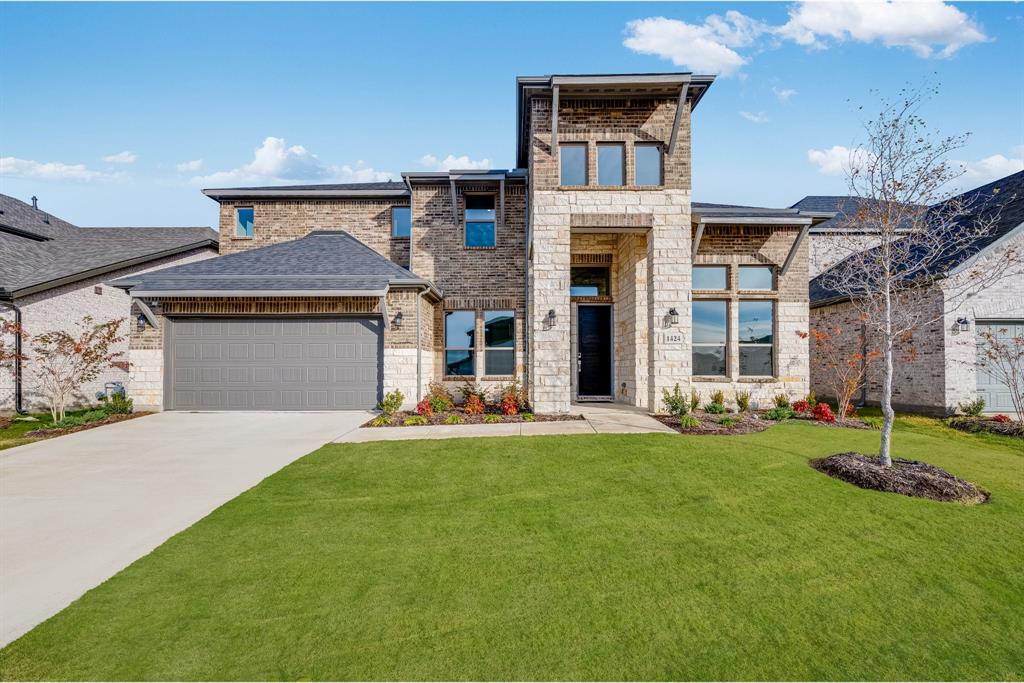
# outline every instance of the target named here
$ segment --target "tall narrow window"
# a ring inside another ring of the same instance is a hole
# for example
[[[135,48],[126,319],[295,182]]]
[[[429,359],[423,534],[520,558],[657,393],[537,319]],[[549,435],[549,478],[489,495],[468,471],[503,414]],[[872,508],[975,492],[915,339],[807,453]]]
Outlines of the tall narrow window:
[[[600,143],[598,147],[598,184],[604,186],[624,186],[624,145],[620,143]]]
[[[693,340],[692,353],[693,374],[697,376],[726,376],[727,314],[727,302],[723,300],[695,300],[692,305],[692,336]]]
[[[559,149],[560,177],[560,185],[571,186],[581,186],[587,184],[587,143],[572,143],[570,144],[560,144]]]
[[[392,207],[392,237],[406,238],[411,236],[411,207],[396,207]]]
[[[496,235],[495,224],[496,216],[494,195],[465,195],[465,247],[496,247]]]
[[[634,145],[635,163],[635,185],[662,185],[662,160],[661,145],[657,143],[643,143]]]
[[[773,301],[740,301],[738,313],[739,339],[739,373],[744,376],[773,376]]]
[[[774,273],[772,266],[739,266],[739,290],[757,290],[770,291],[774,289]]]
[[[692,288],[696,290],[724,290],[728,289],[728,275],[727,266],[694,266],[692,270]]]
[[[476,344],[475,311],[452,311],[445,313],[445,374],[449,376],[475,376],[475,348]]]
[[[514,344],[515,326],[514,310],[484,311],[485,366],[485,374],[489,376],[506,376],[515,374]]]
[[[236,227],[236,237],[254,237],[254,209],[251,207],[238,207],[235,209]]]

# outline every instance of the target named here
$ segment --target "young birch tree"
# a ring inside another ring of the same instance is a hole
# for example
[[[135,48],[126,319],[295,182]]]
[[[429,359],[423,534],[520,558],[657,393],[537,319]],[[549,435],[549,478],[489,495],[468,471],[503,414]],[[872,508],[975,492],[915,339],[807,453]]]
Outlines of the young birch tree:
[[[1004,277],[1019,258],[1013,248],[1002,249],[980,261],[972,258],[991,234],[998,218],[998,203],[993,196],[955,195],[951,189],[965,169],[950,160],[950,154],[964,146],[969,134],[943,136],[928,127],[919,111],[937,92],[936,87],[904,88],[896,100],[882,100],[879,113],[864,124],[864,142],[852,149],[847,170],[848,193],[855,198],[856,212],[846,215],[847,230],[837,236],[837,246],[846,258],[821,276],[820,283],[836,297],[850,299],[864,322],[870,345],[880,352],[882,383],[880,400],[883,418],[879,456],[885,466],[892,464],[891,447],[894,412],[892,405],[895,354],[906,347],[916,331],[942,320],[971,294],[984,289]],[[864,239],[869,235],[875,247],[865,249]]]

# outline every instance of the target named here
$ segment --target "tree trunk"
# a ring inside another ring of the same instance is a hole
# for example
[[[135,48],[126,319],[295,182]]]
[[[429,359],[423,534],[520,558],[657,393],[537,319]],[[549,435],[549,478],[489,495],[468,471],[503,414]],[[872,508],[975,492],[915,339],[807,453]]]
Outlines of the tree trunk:
[[[883,416],[883,421],[879,456],[882,464],[887,467],[892,465],[891,450],[891,439],[894,420],[894,412],[892,407],[893,361],[891,294],[888,290],[885,296],[884,319],[883,383],[881,399],[881,405]]]

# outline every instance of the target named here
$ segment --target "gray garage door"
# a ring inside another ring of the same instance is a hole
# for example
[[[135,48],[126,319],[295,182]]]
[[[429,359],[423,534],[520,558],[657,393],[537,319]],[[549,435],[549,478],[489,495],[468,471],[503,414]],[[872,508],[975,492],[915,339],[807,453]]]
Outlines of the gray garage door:
[[[382,322],[380,318],[175,318],[170,320],[165,362],[166,406],[171,410],[332,410],[373,408],[379,400],[382,370]]]
[[[985,400],[985,413],[1003,413],[1013,415],[1014,408],[1011,400],[1009,386],[995,378],[983,367],[979,367],[977,371],[977,386],[978,396]],[[1015,337],[1024,337],[1024,320],[1009,320],[1007,321],[978,322],[976,326],[977,332],[987,331],[996,335],[1001,339],[1007,342]]]

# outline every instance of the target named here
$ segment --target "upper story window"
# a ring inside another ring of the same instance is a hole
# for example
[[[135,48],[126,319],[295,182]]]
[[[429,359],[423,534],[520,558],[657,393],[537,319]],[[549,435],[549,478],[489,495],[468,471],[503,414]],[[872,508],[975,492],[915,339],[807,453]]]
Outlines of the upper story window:
[[[598,184],[602,186],[621,186],[625,184],[624,147],[623,143],[598,143]]]
[[[663,181],[661,144],[657,143],[643,143],[634,145],[635,163],[635,184],[652,186],[661,185]]]
[[[445,337],[445,375],[452,376],[467,376],[471,377],[475,375],[476,315],[474,311],[463,310],[446,312],[444,329]]]
[[[724,290],[728,289],[728,273],[727,266],[694,266],[692,270],[692,288],[696,290]]]
[[[774,270],[772,266],[739,266],[739,289],[750,291],[770,291],[775,289],[774,276]]]
[[[607,296],[609,292],[609,267],[591,267],[572,267],[570,273],[570,296]]]
[[[567,186],[582,186],[587,184],[587,143],[582,143],[559,144],[560,180],[560,185]]]
[[[466,247],[496,247],[496,226],[495,195],[465,195],[465,239],[464,243]]]
[[[392,237],[407,238],[411,236],[411,207],[392,207]]]
[[[235,236],[250,238],[254,236],[254,209],[251,207],[237,207],[235,210]]]

